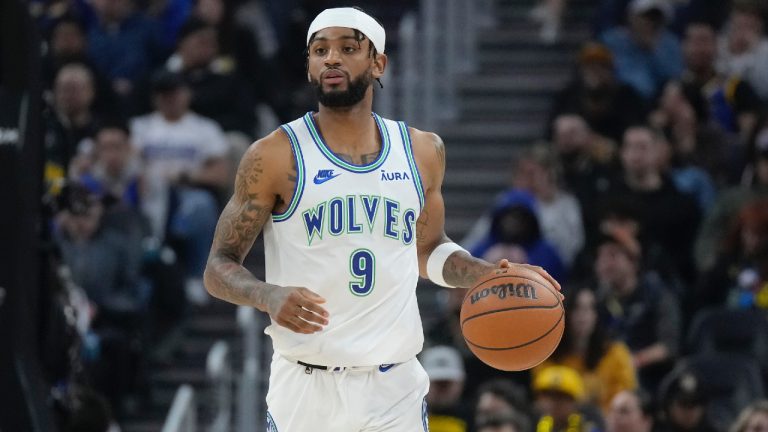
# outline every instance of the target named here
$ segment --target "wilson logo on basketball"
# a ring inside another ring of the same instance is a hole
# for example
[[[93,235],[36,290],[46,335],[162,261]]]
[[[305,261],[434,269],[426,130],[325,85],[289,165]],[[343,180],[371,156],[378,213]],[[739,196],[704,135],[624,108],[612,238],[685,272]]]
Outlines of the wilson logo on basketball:
[[[471,295],[470,300],[472,305],[473,304],[490,295],[498,296],[498,298],[502,300],[509,296],[512,297],[531,299],[537,300],[536,289],[531,284],[519,283],[517,284],[510,284],[496,285],[489,288],[485,288]]]

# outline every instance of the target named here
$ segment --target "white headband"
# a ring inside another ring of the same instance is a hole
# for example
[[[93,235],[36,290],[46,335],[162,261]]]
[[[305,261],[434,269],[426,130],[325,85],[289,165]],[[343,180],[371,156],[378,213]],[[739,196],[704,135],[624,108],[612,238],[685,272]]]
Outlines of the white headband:
[[[343,27],[355,29],[363,33],[371,42],[379,53],[384,53],[386,37],[384,28],[370,16],[354,8],[348,7],[327,9],[322,12],[314,19],[309,28],[307,35],[307,45],[309,45],[310,38],[316,32],[325,28],[334,27]]]

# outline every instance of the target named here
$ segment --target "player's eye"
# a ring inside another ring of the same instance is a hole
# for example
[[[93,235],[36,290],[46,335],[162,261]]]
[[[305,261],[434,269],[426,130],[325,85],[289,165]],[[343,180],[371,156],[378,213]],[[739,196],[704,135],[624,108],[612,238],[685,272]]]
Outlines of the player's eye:
[[[318,47],[313,50],[313,52],[317,55],[323,55],[327,52],[326,48],[320,47]]]
[[[344,52],[349,54],[354,52],[358,49],[356,47],[352,46],[345,46],[343,49]]]

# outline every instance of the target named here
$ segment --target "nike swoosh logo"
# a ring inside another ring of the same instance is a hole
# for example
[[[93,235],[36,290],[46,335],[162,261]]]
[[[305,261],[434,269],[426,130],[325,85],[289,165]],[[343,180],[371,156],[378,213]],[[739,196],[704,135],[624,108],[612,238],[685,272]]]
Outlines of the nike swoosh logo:
[[[386,372],[395,366],[397,364],[383,364],[379,366],[379,371],[382,372]]]
[[[319,185],[320,184],[324,183],[342,174],[340,173],[334,175],[326,177],[319,177],[316,175],[313,180],[314,183]]]

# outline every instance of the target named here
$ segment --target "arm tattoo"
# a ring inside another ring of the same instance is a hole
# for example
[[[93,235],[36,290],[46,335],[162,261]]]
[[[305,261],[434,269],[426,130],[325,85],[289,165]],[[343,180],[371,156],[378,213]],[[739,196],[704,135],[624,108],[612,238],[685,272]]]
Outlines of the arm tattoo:
[[[427,240],[426,235],[430,217],[429,212],[426,207],[422,209],[419,217],[416,222],[416,226],[417,248],[425,245]]]
[[[445,147],[443,142],[439,140],[435,142],[435,149],[438,160],[443,171],[445,170],[446,164],[446,156]]]
[[[263,174],[262,161],[261,157],[256,157],[250,165],[237,174],[235,196],[224,208],[215,232],[212,249],[205,274],[205,283],[221,298],[236,304],[254,306],[265,305],[264,290],[258,289],[267,285],[253,276],[242,264],[244,259],[271,213],[272,209],[257,203],[258,193],[250,192]]]
[[[453,254],[447,259],[443,268],[443,276],[445,281],[454,286],[465,288],[470,288],[476,285],[479,278],[489,273],[495,266],[483,260],[478,259],[463,252],[458,252]]]

